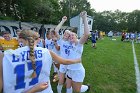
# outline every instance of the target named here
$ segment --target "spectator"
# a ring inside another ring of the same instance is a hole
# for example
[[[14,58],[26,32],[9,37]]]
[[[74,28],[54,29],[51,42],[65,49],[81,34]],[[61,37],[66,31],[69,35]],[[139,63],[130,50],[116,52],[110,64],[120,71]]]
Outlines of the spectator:
[[[91,30],[91,35],[92,47],[95,48],[96,48],[96,33],[92,31]]]
[[[42,23],[40,30],[39,28],[39,32],[40,38],[41,38],[45,40],[46,35],[45,37],[46,31],[46,30],[43,24]]]
[[[0,39],[0,46],[2,50],[3,48],[2,52],[3,51],[10,49],[14,49],[18,48],[19,44],[17,39],[12,37],[10,33],[7,31],[3,31],[3,35],[2,33],[3,39]]]

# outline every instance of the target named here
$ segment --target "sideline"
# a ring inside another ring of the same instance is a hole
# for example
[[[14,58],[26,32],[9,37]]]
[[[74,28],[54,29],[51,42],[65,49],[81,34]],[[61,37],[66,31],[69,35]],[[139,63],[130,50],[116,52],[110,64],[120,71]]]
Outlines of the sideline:
[[[134,59],[135,72],[136,78],[137,91],[136,93],[140,93],[140,75],[139,66],[137,60],[136,53],[135,52],[134,43],[132,41],[132,46]]]

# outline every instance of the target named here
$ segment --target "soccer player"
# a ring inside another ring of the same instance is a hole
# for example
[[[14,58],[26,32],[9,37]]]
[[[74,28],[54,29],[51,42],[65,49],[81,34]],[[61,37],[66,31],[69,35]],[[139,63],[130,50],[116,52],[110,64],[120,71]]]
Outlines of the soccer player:
[[[84,33],[82,37],[78,40],[77,34],[73,32],[70,33],[70,43],[71,43],[69,47],[70,47],[69,50],[69,55],[68,59],[70,59],[81,58],[82,56],[83,50],[83,46],[86,41],[87,40],[89,35],[89,31],[87,19],[87,13],[88,12],[84,11],[80,13],[80,15],[83,21],[84,27]],[[83,63],[78,63],[69,65],[68,64],[67,71],[68,69],[67,74],[67,82],[66,80],[67,84],[66,82],[67,86],[67,92],[65,93],[72,93],[71,89],[71,85],[72,87],[74,91],[74,92],[79,93],[81,92],[82,84],[84,80],[85,76],[85,70],[82,64]],[[89,88],[88,86],[87,89]]]
[[[0,90],[1,92],[3,87],[3,93],[21,93],[35,86],[35,84],[43,82],[47,82],[48,83],[48,87],[44,90],[40,92],[42,93],[53,93],[50,82],[50,72],[52,64],[52,59],[57,61],[58,63],[63,64],[72,64],[79,63],[81,60],[81,58],[79,58],[72,60],[64,59],[60,57],[54,53],[45,48],[37,47],[36,48],[37,41],[39,37],[34,31],[28,30],[24,30],[20,32],[19,39],[24,43],[24,47],[19,48],[15,50],[6,50],[3,55],[1,52],[0,57]]]

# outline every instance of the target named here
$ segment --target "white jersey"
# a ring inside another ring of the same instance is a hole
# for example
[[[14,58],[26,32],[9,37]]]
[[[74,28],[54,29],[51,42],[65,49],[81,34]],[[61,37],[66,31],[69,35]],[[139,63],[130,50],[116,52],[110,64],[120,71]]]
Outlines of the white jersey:
[[[134,39],[135,38],[135,34],[133,33],[131,33],[131,39]]]
[[[50,83],[50,72],[52,64],[52,58],[48,50],[48,49],[43,48],[39,47],[35,47],[35,52],[36,68],[37,77],[36,78],[32,78],[30,77],[33,72],[31,60],[30,62],[29,58],[29,54],[30,50],[28,46],[24,46],[26,47],[19,48],[15,50],[8,50],[4,52],[3,65],[3,85],[4,83],[3,89],[4,93],[22,93],[23,91],[28,89],[32,87],[36,84],[42,82],[49,82],[48,88],[38,93],[53,93]]]
[[[83,50],[83,44],[80,44],[79,41],[77,45],[73,44],[71,45],[72,47],[70,50],[70,54],[68,58],[70,59],[74,59],[81,58]],[[78,63],[74,64],[68,65],[68,68],[66,69],[74,70],[78,70],[82,68],[83,68],[83,67],[82,63]]]
[[[57,50],[55,46],[55,43],[52,50],[52,51],[57,54],[60,55],[60,50]],[[60,40],[57,40],[56,42],[59,47]]]
[[[138,34],[138,39],[140,39],[140,34]]]
[[[45,47],[50,50],[52,50],[54,48],[54,44],[51,38],[49,41],[46,37],[45,42]]]
[[[70,43],[67,41],[62,40],[64,39],[60,39],[60,42],[58,43],[60,47],[60,55],[62,58],[66,58],[67,59],[69,55],[70,48],[73,48],[71,47],[70,47]],[[66,73],[67,69],[67,66],[69,65],[65,65],[61,64],[60,65],[59,71],[62,73]]]
[[[59,43],[58,43],[60,47],[60,56],[64,58],[68,58],[68,57],[70,54],[70,50],[72,47],[68,41],[64,41],[62,38]]]
[[[129,33],[127,33],[125,34],[127,39],[129,39]]]

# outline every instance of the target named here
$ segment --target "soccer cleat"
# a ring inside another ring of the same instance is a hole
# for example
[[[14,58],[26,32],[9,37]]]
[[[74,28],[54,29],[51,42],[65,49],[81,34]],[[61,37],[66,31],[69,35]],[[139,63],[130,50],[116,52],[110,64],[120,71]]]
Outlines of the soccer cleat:
[[[90,84],[87,84],[88,87],[87,92],[90,91],[90,87],[91,88]]]

